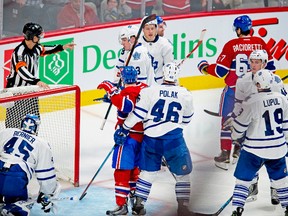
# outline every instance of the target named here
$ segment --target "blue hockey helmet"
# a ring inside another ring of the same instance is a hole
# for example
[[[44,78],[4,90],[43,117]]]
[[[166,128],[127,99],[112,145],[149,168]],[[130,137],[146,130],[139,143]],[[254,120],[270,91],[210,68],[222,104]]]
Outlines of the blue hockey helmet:
[[[234,30],[237,30],[239,27],[243,33],[244,32],[250,30],[252,27],[252,21],[249,16],[245,15],[241,15],[243,16],[240,16],[235,19],[233,24]]]
[[[137,77],[138,73],[136,69],[132,66],[125,66],[120,68],[121,74],[121,78],[124,84],[129,84],[136,83],[137,81]]]
[[[156,16],[157,23],[158,25],[164,22],[163,18],[159,16]]]
[[[37,135],[40,123],[40,120],[38,116],[33,114],[28,114],[24,117],[23,118],[21,122],[21,130],[22,130],[28,133],[35,135]]]

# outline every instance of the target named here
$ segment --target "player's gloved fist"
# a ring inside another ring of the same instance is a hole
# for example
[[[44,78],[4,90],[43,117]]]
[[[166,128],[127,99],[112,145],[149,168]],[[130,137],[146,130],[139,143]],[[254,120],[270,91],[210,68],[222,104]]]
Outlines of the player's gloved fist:
[[[50,200],[49,196],[45,195],[44,193],[40,192],[37,199],[37,203],[41,203],[42,207],[41,209],[46,213],[49,213],[52,208],[53,208],[53,204]]]
[[[116,84],[106,80],[102,82],[97,86],[97,89],[103,89],[107,92],[110,97],[114,95],[114,94],[118,92],[118,89]]]
[[[223,130],[228,130],[226,131],[231,130],[232,130],[233,120],[234,122],[235,117],[236,117],[234,113],[229,113],[223,123]]]
[[[209,65],[209,63],[205,60],[203,60],[199,62],[197,66],[199,71],[203,74],[206,75],[208,74],[207,69]]]
[[[119,129],[116,130],[114,134],[114,140],[115,144],[120,145],[124,145],[125,142],[129,133],[129,130],[124,129],[123,126],[120,126]]]

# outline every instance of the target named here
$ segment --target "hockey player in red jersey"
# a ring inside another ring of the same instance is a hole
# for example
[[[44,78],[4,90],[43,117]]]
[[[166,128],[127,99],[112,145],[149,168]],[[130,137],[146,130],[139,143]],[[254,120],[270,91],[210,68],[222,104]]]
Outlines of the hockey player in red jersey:
[[[143,137],[143,126],[142,122],[138,122],[131,130],[128,138],[123,145],[115,145],[112,162],[112,168],[115,168],[114,174],[116,203],[117,205],[115,209],[106,211],[106,215],[125,215],[128,213],[127,200],[130,192],[130,197],[133,201],[133,196],[135,192],[137,179],[139,174],[138,163],[140,147]],[[147,85],[137,81],[137,70],[132,66],[127,66],[120,68],[121,74],[121,79],[125,87],[120,92],[114,84],[109,81],[104,81],[98,85],[97,89],[104,89],[109,96],[113,105],[117,107],[117,122],[116,127],[121,126],[130,112],[134,110],[134,106],[135,104],[141,89],[146,87]]]
[[[198,65],[199,71],[204,74],[208,74],[220,78],[226,77],[224,79],[226,85],[222,93],[219,108],[219,113],[222,117],[222,125],[220,137],[221,152],[219,156],[214,157],[215,165],[220,168],[228,170],[230,159],[230,155],[232,147],[231,132],[223,130],[223,124],[232,111],[234,106],[235,90],[236,80],[242,75],[250,71],[248,62],[249,56],[252,51],[259,49],[266,50],[268,54],[268,60],[266,68],[275,73],[275,68],[273,59],[269,51],[266,47],[266,43],[261,38],[250,35],[252,27],[252,22],[249,16],[245,15],[235,18],[233,25],[238,38],[232,39],[225,44],[215,64],[209,64],[206,60],[202,60]],[[233,157],[238,158],[239,156],[239,146],[234,147]]]

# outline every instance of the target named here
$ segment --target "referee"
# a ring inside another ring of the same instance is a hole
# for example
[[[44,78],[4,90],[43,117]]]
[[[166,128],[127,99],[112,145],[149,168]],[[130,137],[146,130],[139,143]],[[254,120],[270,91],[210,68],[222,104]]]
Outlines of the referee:
[[[51,54],[68,49],[73,49],[75,45],[74,43],[70,43],[65,45],[56,45],[50,46],[42,45],[38,42],[44,37],[44,33],[43,29],[39,24],[35,23],[28,23],[24,25],[23,32],[24,39],[14,50],[12,54],[11,63],[10,73],[7,78],[7,83],[6,88],[9,88],[22,86],[37,85],[45,89],[49,89],[48,85],[40,80],[37,75],[38,71],[39,57],[42,56]],[[21,119],[29,113],[37,115],[40,118],[38,102],[38,97],[17,101],[16,101],[13,107],[7,108],[5,124],[6,128],[19,128]]]

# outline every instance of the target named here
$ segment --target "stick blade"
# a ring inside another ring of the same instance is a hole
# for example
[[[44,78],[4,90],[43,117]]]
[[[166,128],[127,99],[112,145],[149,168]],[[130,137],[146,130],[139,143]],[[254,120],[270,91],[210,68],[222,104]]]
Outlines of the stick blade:
[[[199,41],[203,41],[205,34],[207,30],[208,29],[203,29],[201,32],[200,36]]]
[[[218,117],[221,117],[219,113],[218,112],[214,112],[204,109],[204,112],[210,115]]]
[[[79,199],[80,201],[86,196],[87,192],[85,192],[85,193],[81,195]]]

